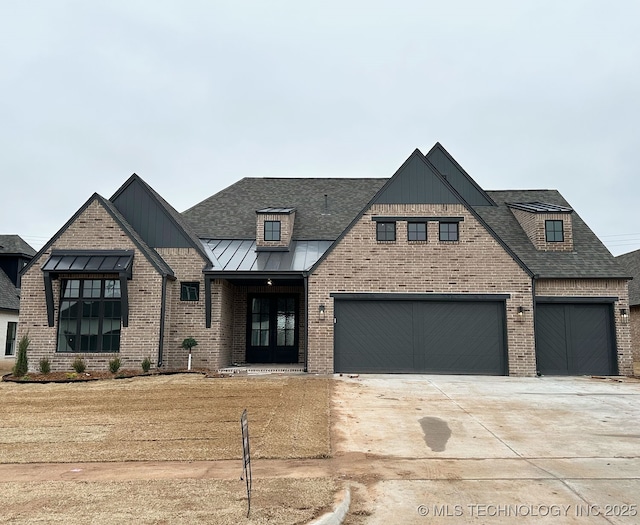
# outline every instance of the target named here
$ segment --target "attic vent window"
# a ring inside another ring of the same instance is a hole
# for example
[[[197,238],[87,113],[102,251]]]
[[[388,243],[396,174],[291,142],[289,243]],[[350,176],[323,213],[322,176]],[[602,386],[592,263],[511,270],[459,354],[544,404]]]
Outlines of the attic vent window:
[[[281,241],[281,221],[265,221],[264,226],[264,241]]]

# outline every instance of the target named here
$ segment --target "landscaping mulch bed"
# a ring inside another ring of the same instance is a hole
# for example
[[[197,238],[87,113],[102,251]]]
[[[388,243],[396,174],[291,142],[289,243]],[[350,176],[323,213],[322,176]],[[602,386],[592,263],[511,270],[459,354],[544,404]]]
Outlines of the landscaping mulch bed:
[[[82,381],[117,379],[123,379],[137,377],[191,373],[201,374],[207,377],[224,377],[224,375],[208,371],[204,369],[180,370],[168,370],[148,372],[147,373],[137,370],[122,369],[115,373],[107,371],[88,371],[81,373],[66,371],[58,371],[46,373],[34,372],[30,372],[23,376],[15,376],[11,373],[2,376],[3,381],[22,383],[64,383]]]

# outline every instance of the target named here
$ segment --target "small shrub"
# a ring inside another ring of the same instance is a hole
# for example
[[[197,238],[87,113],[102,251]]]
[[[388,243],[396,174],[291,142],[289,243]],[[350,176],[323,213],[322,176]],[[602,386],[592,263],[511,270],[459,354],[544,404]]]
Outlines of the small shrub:
[[[66,376],[68,380],[69,379],[74,379],[76,378],[78,374],[74,372],[67,372]]]
[[[45,357],[40,359],[39,364],[39,369],[42,374],[47,374],[50,372],[51,368],[50,363],[48,358]]]
[[[150,369],[151,365],[151,359],[150,361],[149,357],[145,357],[141,364],[143,372],[146,373],[148,373]]]
[[[196,340],[194,338],[190,337],[189,338],[185,338],[182,343],[182,348],[185,349],[189,351],[198,344]]]
[[[81,357],[76,357],[72,364],[73,369],[79,374],[84,373],[86,368],[86,365],[84,361]]]
[[[16,357],[16,361],[13,368],[13,375],[16,377],[21,377],[27,374],[28,370],[28,364],[27,351],[30,341],[27,333],[19,340],[18,352]]]
[[[110,372],[114,374],[117,373],[121,366],[121,361],[119,357],[115,357],[115,358],[110,360],[109,363],[109,368]]]

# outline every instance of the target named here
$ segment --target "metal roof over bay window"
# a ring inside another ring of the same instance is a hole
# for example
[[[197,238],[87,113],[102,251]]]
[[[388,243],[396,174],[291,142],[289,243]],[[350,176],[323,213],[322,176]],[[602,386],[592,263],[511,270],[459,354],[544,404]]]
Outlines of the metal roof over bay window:
[[[48,323],[50,327],[54,326],[54,302],[52,281],[62,275],[95,274],[101,274],[117,276],[120,284],[122,307],[122,322],[124,327],[128,326],[128,295],[127,280],[132,279],[132,272],[134,252],[129,250],[53,250],[50,256],[42,267],[44,279]]]

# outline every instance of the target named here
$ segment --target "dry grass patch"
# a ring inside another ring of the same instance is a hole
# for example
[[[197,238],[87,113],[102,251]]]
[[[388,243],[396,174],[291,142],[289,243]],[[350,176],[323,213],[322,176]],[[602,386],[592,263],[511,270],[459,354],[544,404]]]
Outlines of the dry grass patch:
[[[245,484],[239,481],[199,480],[170,480],[111,482],[54,482],[2,483],[3,505],[2,520],[13,523],[28,523],[173,524],[207,523],[225,525],[276,523],[280,525],[306,523],[330,509],[336,488],[335,481],[328,479],[276,479],[254,480],[251,516],[247,518],[247,505]]]
[[[0,383],[2,433],[0,433],[0,463],[174,460],[202,460],[237,459],[241,458],[240,416],[245,407],[248,411],[252,458],[304,458],[325,457],[330,454],[329,413],[330,379],[304,376],[276,376],[210,379],[193,373],[84,383],[30,384]]]

